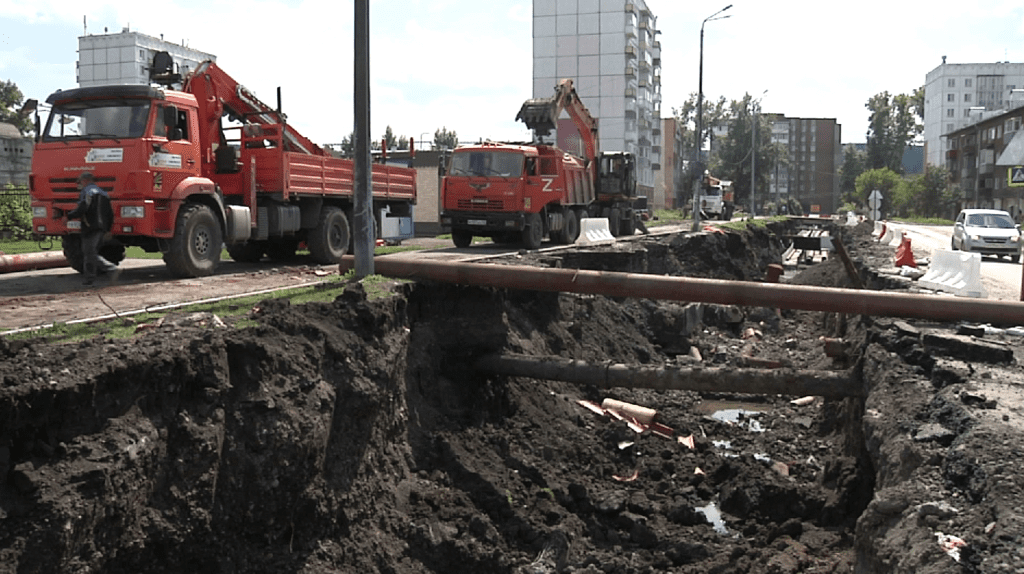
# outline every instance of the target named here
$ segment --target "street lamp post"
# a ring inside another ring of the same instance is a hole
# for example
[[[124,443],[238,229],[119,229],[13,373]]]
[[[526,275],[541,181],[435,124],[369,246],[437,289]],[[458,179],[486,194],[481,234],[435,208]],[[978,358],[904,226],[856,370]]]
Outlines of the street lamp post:
[[[730,15],[718,16],[723,12],[731,8],[731,4],[706,18],[702,23],[700,35],[700,48],[698,98],[696,116],[696,143],[693,158],[693,171],[697,171],[699,167],[701,149],[703,141],[702,111],[703,97],[703,57],[704,35],[704,25],[709,21],[726,18]],[[692,205],[694,221],[692,231],[700,230],[700,218],[699,195],[700,188],[703,177],[703,170],[696,174],[693,186],[693,201]]]
[[[755,109],[753,101],[751,105],[752,115],[752,127],[751,170],[751,196],[750,200],[751,214],[752,219],[756,214],[755,196],[756,182],[755,174],[756,164],[756,140],[757,114],[759,110],[761,100],[766,95],[768,90],[766,88],[757,102],[757,106]]]

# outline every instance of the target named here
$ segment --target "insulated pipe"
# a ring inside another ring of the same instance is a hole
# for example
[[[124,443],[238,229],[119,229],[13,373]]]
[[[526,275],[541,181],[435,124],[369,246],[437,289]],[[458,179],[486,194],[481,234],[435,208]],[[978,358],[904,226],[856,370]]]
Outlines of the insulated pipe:
[[[715,368],[679,368],[616,364],[595,364],[559,357],[535,357],[522,355],[490,354],[477,359],[475,369],[492,374],[561,381],[583,385],[593,385],[599,388],[640,388],[658,390],[685,390],[703,392],[733,392],[749,394],[777,394],[797,396],[820,396],[834,398],[867,396],[864,386],[851,371],[830,371],[783,369]]]
[[[536,291],[585,293],[611,296],[763,307],[948,321],[966,321],[1004,325],[1024,325],[1024,303],[889,292],[651,275],[615,272],[546,268],[516,265],[499,265],[418,260],[384,256],[376,258],[375,272],[380,275],[417,280],[429,280],[460,284]],[[352,268],[354,258],[345,255],[340,264],[342,273]]]
[[[67,260],[62,252],[40,252],[11,255],[0,255],[0,273],[6,273],[68,266]]]

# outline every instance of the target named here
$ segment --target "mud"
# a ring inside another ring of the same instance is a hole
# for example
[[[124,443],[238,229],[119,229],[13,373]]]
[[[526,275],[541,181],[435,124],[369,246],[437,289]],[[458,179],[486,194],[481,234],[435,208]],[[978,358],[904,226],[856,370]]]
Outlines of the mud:
[[[130,340],[92,340],[70,345],[0,340],[0,573],[71,572],[482,572],[537,573],[772,572],[1022,572],[1021,443],[1021,338],[1000,329],[956,335],[964,326],[806,312],[508,291],[423,283],[395,283],[393,296],[369,301],[359,284],[348,285],[332,303],[294,306],[267,300],[254,312],[255,328],[221,328],[213,318],[177,317]],[[828,370],[855,368],[870,391],[867,399],[795,401],[801,397],[615,389],[480,374],[473,364],[494,351],[643,365],[776,366]],[[781,229],[640,240],[626,247],[584,250],[562,257],[526,254],[510,262],[760,281],[782,256]],[[838,229],[870,288],[900,288],[873,270],[891,254],[877,248],[866,224]],[[607,397],[649,407],[670,431],[637,433],[623,422],[584,408]],[[844,267],[831,261],[789,273],[787,281],[847,287]],[[825,339],[841,339],[843,352],[825,354]],[[983,342],[1006,353],[977,353]]]

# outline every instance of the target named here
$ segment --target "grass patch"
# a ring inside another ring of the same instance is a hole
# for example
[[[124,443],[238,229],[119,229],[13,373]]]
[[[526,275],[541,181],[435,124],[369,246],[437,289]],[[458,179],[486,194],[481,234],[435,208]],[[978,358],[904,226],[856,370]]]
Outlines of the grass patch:
[[[137,325],[153,322],[169,314],[187,314],[201,312],[213,313],[236,329],[253,327],[258,323],[247,315],[260,302],[269,299],[288,299],[292,305],[320,302],[333,302],[354,278],[354,270],[342,275],[332,275],[315,285],[287,289],[271,294],[254,295],[188,305],[167,311],[141,313],[92,323],[56,323],[48,328],[8,335],[8,340],[44,339],[48,343],[70,343],[102,336],[110,340],[130,338],[136,334]],[[372,275],[361,280],[369,301],[392,296],[394,284],[409,282],[376,275]]]
[[[664,225],[677,224],[679,221],[688,219],[687,213],[680,209],[657,209],[653,211],[653,218],[645,223],[645,226],[649,228]]]
[[[907,218],[898,218],[893,220],[903,223],[922,225],[947,226],[952,227],[955,221],[941,218],[921,218],[909,217]]]

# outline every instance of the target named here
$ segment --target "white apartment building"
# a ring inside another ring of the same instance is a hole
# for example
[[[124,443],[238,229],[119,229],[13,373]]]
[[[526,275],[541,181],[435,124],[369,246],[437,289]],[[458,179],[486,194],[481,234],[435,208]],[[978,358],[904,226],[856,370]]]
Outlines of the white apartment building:
[[[945,166],[945,156],[950,144],[944,136],[979,120],[978,107],[988,111],[1010,109],[1011,94],[1015,90],[1024,89],[1024,63],[997,62],[991,63],[949,64],[944,55],[942,64],[926,74],[924,133],[926,165]]]
[[[572,78],[578,94],[593,116],[598,118],[599,149],[606,151],[630,151],[637,159],[638,194],[653,194],[656,171],[661,169],[661,53],[655,17],[642,0],[533,0],[533,98],[549,97],[561,79]],[[570,123],[559,122],[558,146],[578,154],[578,137]]]
[[[158,38],[136,32],[132,32],[125,28],[119,33],[96,35],[86,35],[79,37],[79,58],[77,64],[77,79],[80,87],[86,87],[113,84],[150,84],[149,71],[155,54],[162,51],[169,52],[174,62],[175,71],[183,77],[205,60],[216,60],[215,56]]]

